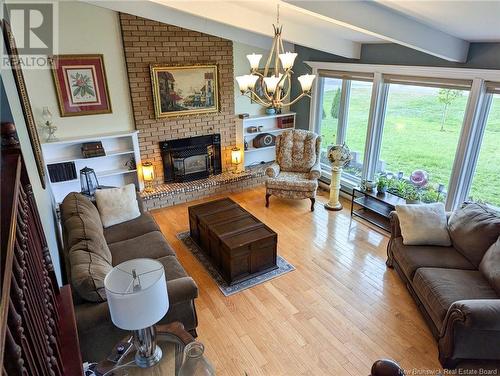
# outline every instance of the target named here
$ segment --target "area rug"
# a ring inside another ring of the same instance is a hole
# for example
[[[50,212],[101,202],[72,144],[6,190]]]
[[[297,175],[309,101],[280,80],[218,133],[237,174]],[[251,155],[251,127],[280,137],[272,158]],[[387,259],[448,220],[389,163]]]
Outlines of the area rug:
[[[269,272],[229,286],[222,277],[217,270],[209,261],[197,244],[191,239],[189,231],[178,233],[177,238],[181,240],[187,248],[198,260],[205,268],[216,283],[224,296],[229,296],[237,293],[285,274],[296,269],[294,266],[288,262],[282,257],[278,255],[277,260],[278,269],[273,270]]]

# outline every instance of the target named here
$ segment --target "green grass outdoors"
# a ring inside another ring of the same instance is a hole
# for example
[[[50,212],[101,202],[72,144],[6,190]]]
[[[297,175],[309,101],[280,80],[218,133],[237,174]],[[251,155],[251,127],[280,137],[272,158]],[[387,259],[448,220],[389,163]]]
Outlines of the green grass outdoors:
[[[380,159],[385,162],[385,171],[396,172],[403,171],[406,177],[414,170],[422,169],[428,172],[431,183],[448,185],[464,115],[468,92],[465,92],[450,105],[443,131],[440,131],[444,105],[438,101],[438,89],[430,88],[417,88],[404,85],[391,85],[388,100]],[[492,104],[471,191],[471,198],[500,206],[500,196],[497,190],[500,186],[500,95],[495,95]],[[364,152],[371,92],[371,83],[352,83],[346,143],[352,151]],[[324,94],[323,106],[326,117],[322,121],[321,131],[324,147],[335,143],[337,128],[337,119],[331,118],[330,111],[336,88],[329,85]]]

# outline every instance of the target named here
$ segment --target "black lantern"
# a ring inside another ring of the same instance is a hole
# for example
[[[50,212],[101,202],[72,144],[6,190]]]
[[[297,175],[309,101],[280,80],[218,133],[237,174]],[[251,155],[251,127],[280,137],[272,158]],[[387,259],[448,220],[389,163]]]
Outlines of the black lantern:
[[[95,191],[99,188],[99,184],[96,175],[95,171],[90,168],[86,167],[80,170],[81,193],[91,197],[95,195]]]

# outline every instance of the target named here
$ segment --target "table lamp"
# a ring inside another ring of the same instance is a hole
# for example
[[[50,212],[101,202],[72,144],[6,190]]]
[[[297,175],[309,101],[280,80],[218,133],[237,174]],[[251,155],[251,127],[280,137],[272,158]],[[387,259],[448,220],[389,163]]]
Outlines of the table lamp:
[[[154,171],[154,167],[152,163],[147,161],[142,163],[142,167],[143,179],[145,183],[145,191],[148,192],[152,192],[153,190],[153,181],[155,176]]]
[[[136,365],[142,368],[147,368],[155,365],[161,360],[162,351],[156,344],[156,336],[154,324],[160,321],[168,311],[169,304],[166,281],[163,265],[156,260],[142,258],[126,261],[114,267],[106,276],[104,282],[111,318],[114,324],[121,329],[133,331],[133,341],[137,351],[135,358]]]
[[[241,162],[241,149],[237,147],[233,147],[231,151],[231,160],[232,164],[236,165],[235,173],[239,173],[240,172],[240,168],[239,166]]]

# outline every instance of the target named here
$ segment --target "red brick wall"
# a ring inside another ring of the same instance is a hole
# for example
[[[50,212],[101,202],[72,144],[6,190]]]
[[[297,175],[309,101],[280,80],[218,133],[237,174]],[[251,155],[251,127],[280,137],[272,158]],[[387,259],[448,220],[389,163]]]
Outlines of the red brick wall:
[[[166,24],[161,23],[126,14],[120,14],[120,20],[134,116],[136,128],[139,132],[141,159],[151,161],[155,165],[156,183],[163,183],[163,171],[159,146],[160,141],[207,134],[220,133],[223,150],[223,166],[225,170],[231,169],[230,158],[230,148],[236,144],[236,129],[234,111],[233,55],[232,41]],[[155,119],[149,65],[159,63],[170,65],[189,65],[203,63],[213,63],[218,64],[220,109],[219,113],[186,116],[174,118]]]

